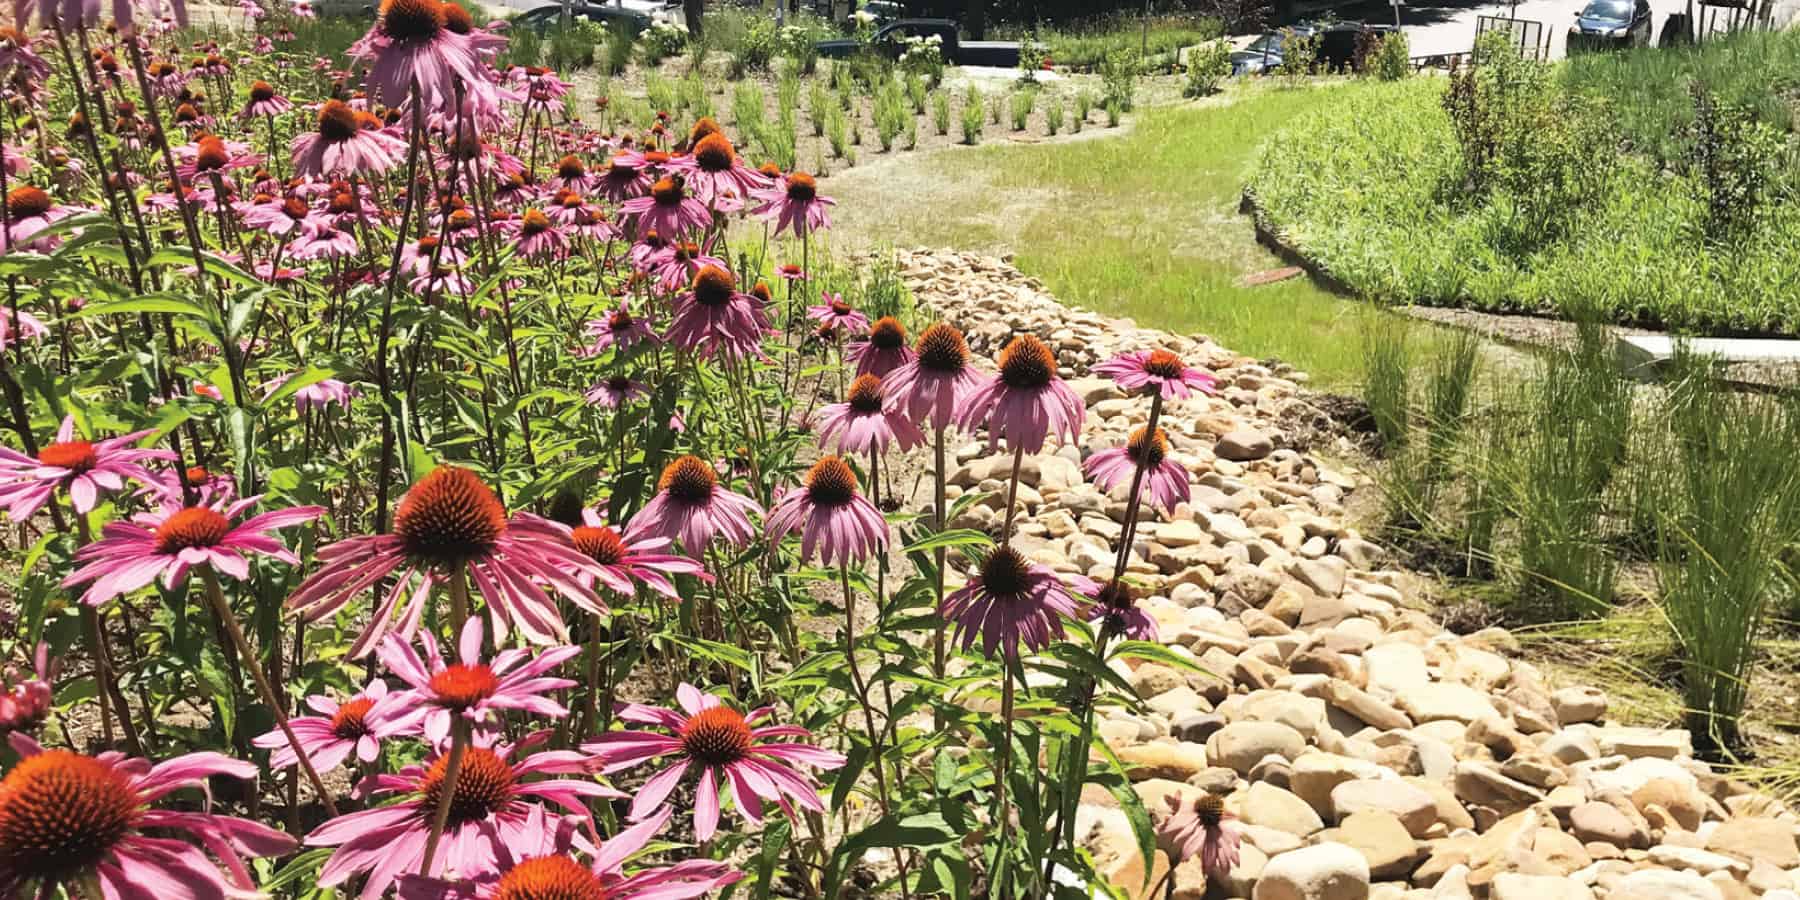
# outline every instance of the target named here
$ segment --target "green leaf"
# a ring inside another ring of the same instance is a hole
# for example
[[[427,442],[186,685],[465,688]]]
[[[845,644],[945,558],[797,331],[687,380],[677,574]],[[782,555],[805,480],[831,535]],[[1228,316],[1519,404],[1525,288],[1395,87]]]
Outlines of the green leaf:
[[[407,447],[407,466],[410,480],[415,483],[426,476],[437,467],[438,462],[427,447],[421,442],[410,442]]]
[[[263,409],[279,409],[282,404],[301,390],[333,376],[333,371],[310,365],[308,368],[285,381],[278,389],[261,402]]]
[[[134,313],[160,313],[192,316],[209,325],[215,323],[215,316],[205,307],[191,300],[166,294],[153,294],[128,299],[88,304],[75,314],[78,319],[105,315]]]
[[[836,774],[829,807],[833,812],[842,809],[868,761],[870,752],[869,746],[865,744],[857,744],[851,747],[846,763]]]
[[[958,837],[941,816],[935,813],[897,818],[890,816],[884,817],[846,839],[840,844],[827,865],[824,881],[825,896],[837,896],[849,865],[860,858],[869,849],[877,847],[902,847],[925,848],[954,842]]]
[[[773,885],[775,868],[780,856],[790,837],[792,826],[786,819],[779,819],[764,831],[761,850],[756,862],[756,875],[755,900],[768,900]]]
[[[971,529],[952,529],[928,536],[905,547],[902,552],[907,554],[931,551],[941,548],[951,548],[971,546],[982,547],[992,546],[994,542],[990,536],[983,532]]]
[[[1203,667],[1191,658],[1174,653],[1170,648],[1159,643],[1134,640],[1120,641],[1114,648],[1112,655],[1159,663],[1193,673],[1215,678],[1219,676]]]

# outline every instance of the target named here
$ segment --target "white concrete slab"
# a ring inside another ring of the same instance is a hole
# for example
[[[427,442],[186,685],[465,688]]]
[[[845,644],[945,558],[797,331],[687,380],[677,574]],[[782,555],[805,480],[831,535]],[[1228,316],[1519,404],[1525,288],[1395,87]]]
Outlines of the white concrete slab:
[[[1726,364],[1800,365],[1800,340],[1783,339],[1689,338],[1684,340],[1689,352],[1701,356],[1714,358]],[[1654,378],[1662,367],[1675,355],[1678,338],[1662,335],[1620,335],[1616,338],[1615,347],[1620,366],[1626,372],[1641,377]]]

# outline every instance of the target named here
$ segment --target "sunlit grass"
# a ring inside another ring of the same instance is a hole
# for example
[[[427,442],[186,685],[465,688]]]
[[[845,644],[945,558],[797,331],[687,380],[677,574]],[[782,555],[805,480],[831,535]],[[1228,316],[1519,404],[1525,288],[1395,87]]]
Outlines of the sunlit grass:
[[[908,197],[890,197],[880,214],[856,223],[869,239],[891,243],[1011,251],[1020,270],[1039,277],[1061,301],[1170,331],[1207,334],[1236,351],[1260,358],[1277,357],[1309,373],[1317,385],[1345,389],[1359,377],[1358,304],[1337,297],[1304,277],[1248,288],[1239,279],[1284,264],[1256,243],[1248,218],[1238,213],[1245,166],[1260,139],[1294,117],[1332,102],[1333,88],[1289,91],[1234,85],[1225,101],[1147,109],[1124,134],[1045,144],[1010,144],[940,153],[908,162],[922,188]],[[868,188],[892,188],[892,178],[874,178]]]

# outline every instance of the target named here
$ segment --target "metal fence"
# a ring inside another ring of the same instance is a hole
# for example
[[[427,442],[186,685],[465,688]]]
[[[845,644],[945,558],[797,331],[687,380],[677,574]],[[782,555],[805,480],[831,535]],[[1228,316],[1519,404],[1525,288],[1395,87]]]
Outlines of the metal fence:
[[[1518,50],[1521,55],[1536,59],[1548,59],[1550,55],[1550,35],[1541,21],[1520,19],[1500,16],[1478,16],[1475,45],[1479,46],[1482,36],[1490,32],[1508,33],[1511,42]]]

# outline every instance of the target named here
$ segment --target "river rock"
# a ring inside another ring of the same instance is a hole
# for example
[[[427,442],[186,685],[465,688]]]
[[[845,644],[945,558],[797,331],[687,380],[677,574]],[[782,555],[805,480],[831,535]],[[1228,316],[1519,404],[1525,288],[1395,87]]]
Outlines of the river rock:
[[[1366,860],[1361,853],[1341,843],[1324,843],[1284,853],[1269,860],[1256,884],[1252,900],[1365,900],[1369,897],[1371,876]]]

